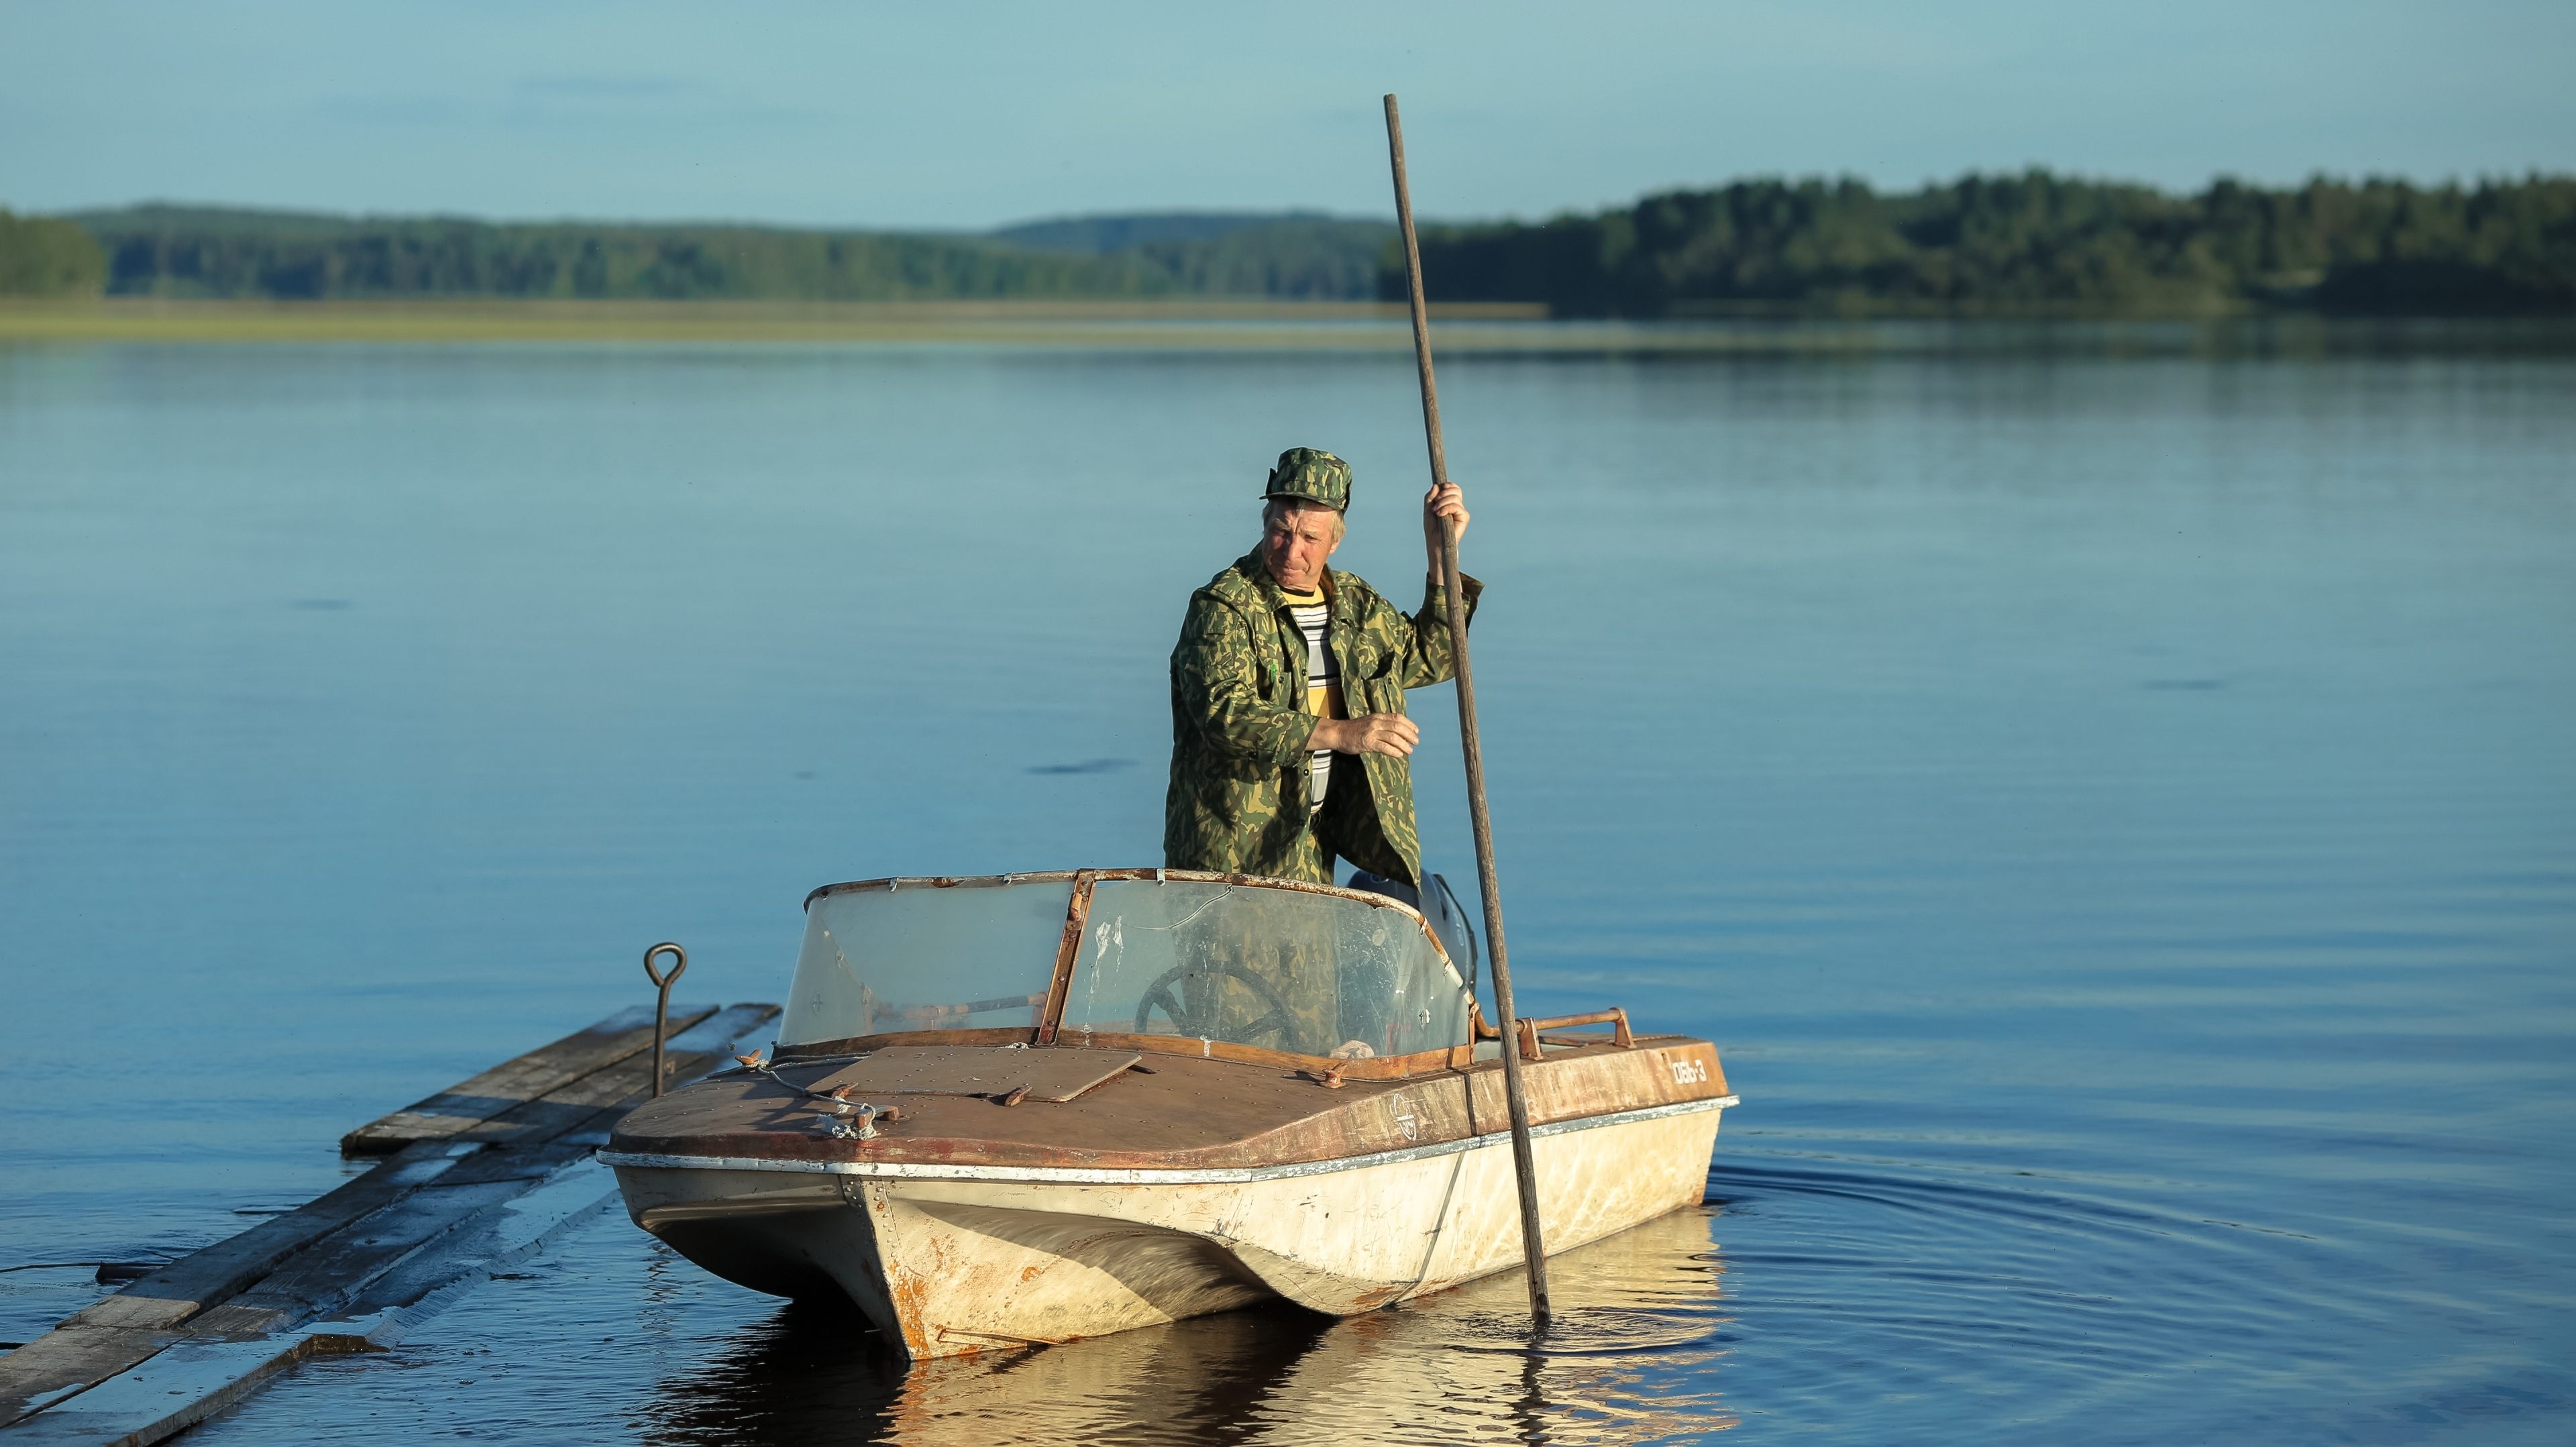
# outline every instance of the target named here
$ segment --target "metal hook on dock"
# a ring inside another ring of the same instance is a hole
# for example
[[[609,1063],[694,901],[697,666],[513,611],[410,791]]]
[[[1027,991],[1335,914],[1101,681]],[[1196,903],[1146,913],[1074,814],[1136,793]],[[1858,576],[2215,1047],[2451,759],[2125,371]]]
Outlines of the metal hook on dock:
[[[644,953],[643,966],[646,974],[658,989],[653,1039],[652,1076],[651,1096],[658,1098],[664,1093],[666,1068],[665,1061],[668,1003],[671,987],[685,971],[688,962],[685,949],[675,942],[665,941],[652,946]],[[656,958],[667,952],[675,961],[667,972],[658,972],[655,967]]]

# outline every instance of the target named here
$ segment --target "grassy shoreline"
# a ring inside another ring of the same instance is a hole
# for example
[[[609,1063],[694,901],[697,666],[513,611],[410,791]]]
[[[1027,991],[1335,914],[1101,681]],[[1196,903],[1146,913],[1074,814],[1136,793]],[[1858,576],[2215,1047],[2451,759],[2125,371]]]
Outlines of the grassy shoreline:
[[[474,298],[351,301],[107,299],[69,301],[0,300],[0,347],[68,345],[858,345],[1047,347],[1077,350],[1410,352],[1410,329],[1402,306],[1369,303],[1199,299],[1142,301],[1013,300],[866,303],[569,301]],[[1443,354],[1562,354],[1843,355],[1943,352],[2048,352],[2072,355],[2292,355],[2493,352],[2576,355],[2576,319],[2338,319],[2295,313],[2110,318],[2059,313],[1851,317],[1747,315],[1654,321],[1550,320],[1541,306],[1513,303],[1434,306],[1436,343]]]
[[[438,343],[523,341],[752,342],[925,342],[1185,346],[1373,345],[1381,331],[1404,325],[1404,307],[1366,303],[1189,300],[1161,301],[958,301],[873,303],[560,301],[477,298],[350,301],[110,299],[0,302],[0,341],[261,342],[371,342]],[[1435,309],[1443,320],[1543,321],[1545,308],[1532,304],[1483,304]]]

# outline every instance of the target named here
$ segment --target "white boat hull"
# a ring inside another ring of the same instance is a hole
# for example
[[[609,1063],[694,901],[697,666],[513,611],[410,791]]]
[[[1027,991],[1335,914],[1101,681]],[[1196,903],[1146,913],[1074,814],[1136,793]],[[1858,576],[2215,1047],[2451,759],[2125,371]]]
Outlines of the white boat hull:
[[[784,1161],[609,1153],[634,1220],[715,1271],[760,1289],[796,1295],[828,1280],[917,1358],[1106,1334],[1280,1298],[1327,1314],[1354,1315],[1519,1265],[1523,1256],[1509,1136],[1500,1133],[1340,1160],[1215,1170],[1106,1169],[852,1161]],[[1544,1238],[1551,1256],[1699,1201],[1727,1096],[1556,1122],[1533,1132]]]

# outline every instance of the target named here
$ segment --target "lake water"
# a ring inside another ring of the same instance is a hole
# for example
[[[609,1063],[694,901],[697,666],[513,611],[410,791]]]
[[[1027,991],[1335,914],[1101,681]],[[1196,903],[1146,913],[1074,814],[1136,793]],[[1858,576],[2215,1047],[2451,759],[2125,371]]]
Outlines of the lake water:
[[[1491,586],[1475,635],[1503,886],[1525,1010],[1625,1005],[1646,1025],[1713,1037],[1736,1089],[1701,1207],[1560,1260],[1561,1332],[1528,1348],[1513,1277],[1350,1322],[1252,1312],[1002,1359],[904,1371],[839,1315],[787,1307],[712,1279],[610,1214],[543,1263],[475,1292],[387,1356],[309,1364],[191,1441],[1196,1442],[2084,1441],[2554,1442],[2576,1429],[2576,348],[2110,346],[2090,332],[2068,346],[1936,345],[1829,356],[1462,351],[1442,366],[1452,462],[1475,511],[1468,565]],[[1331,446],[1358,472],[1346,566],[1410,595],[1423,467],[1408,357],[1386,349],[386,346],[0,348],[0,983],[14,1025],[0,1063],[0,1264],[183,1251],[332,1186],[344,1129],[646,995],[636,958],[662,937],[691,946],[686,996],[779,999],[811,885],[854,877],[1159,862],[1167,654],[1186,593],[1250,543],[1262,469],[1287,444]],[[1451,698],[1421,694],[1423,831],[1434,868],[1469,874]],[[0,1337],[22,1341],[98,1294],[85,1270],[0,1275]]]

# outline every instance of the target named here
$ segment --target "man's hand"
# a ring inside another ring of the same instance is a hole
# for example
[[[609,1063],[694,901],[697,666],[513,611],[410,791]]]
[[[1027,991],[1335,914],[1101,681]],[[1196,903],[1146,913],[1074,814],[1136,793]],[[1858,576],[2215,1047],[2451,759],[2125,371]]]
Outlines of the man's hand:
[[[1462,539],[1469,521],[1469,515],[1463,504],[1463,493],[1458,485],[1452,482],[1425,493],[1423,518],[1430,578],[1435,585],[1445,586],[1443,534],[1451,521]]]
[[[1338,753],[1355,754],[1376,753],[1402,758],[1408,756],[1418,744],[1419,728],[1410,718],[1399,714],[1375,714],[1347,720],[1318,719],[1306,747],[1310,750],[1328,749]]]

